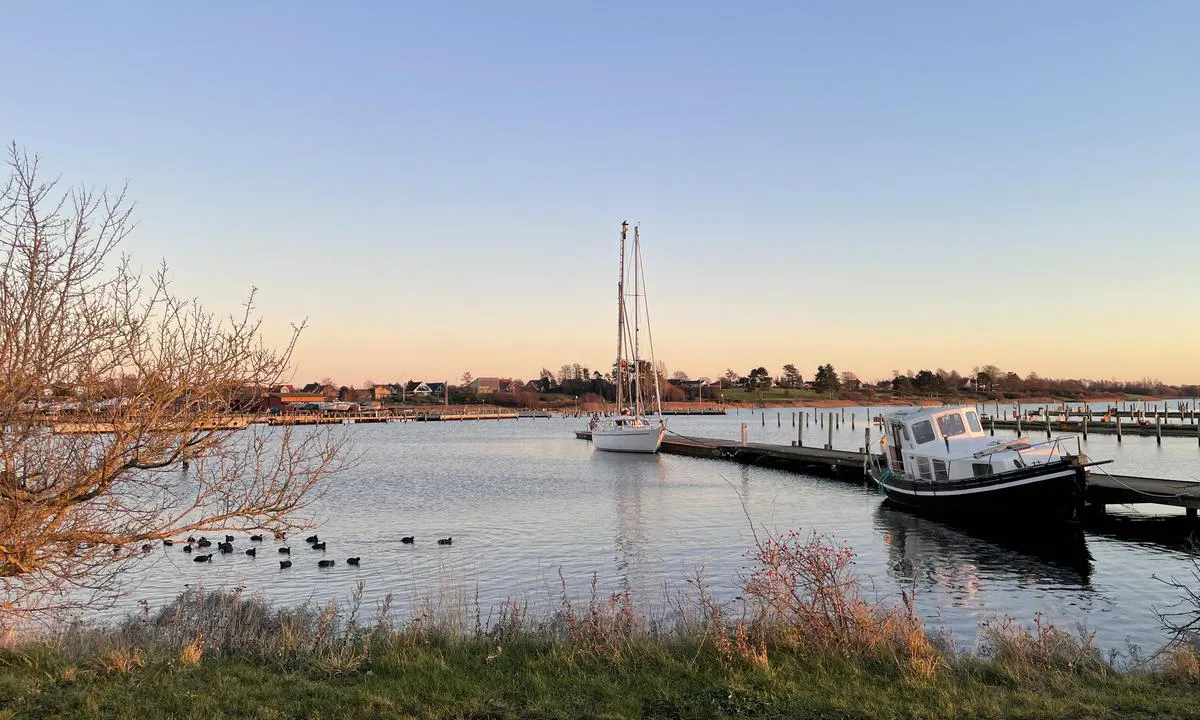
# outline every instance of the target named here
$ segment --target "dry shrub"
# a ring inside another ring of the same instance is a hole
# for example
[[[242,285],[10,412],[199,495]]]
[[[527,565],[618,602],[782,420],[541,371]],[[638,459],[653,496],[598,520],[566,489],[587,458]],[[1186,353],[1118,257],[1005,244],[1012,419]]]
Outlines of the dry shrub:
[[[191,666],[199,664],[202,659],[205,639],[202,633],[191,642],[184,645],[180,651],[178,661],[180,666]]]
[[[533,633],[533,629],[528,622],[528,604],[510,597],[505,599],[499,607],[496,619],[493,623],[490,618],[487,624],[486,635],[501,647]]]
[[[764,670],[769,667],[769,661],[765,638],[762,634],[753,632],[744,619],[738,619],[730,626],[725,625],[719,616],[714,619],[714,625],[721,630],[713,635],[713,643],[717,652],[727,663],[737,661],[743,662]]]
[[[99,658],[99,667],[103,672],[117,674],[128,675],[145,666],[145,662],[141,648],[135,648],[131,649],[119,647],[106,652]]]
[[[559,618],[565,627],[568,641],[574,650],[619,661],[643,631],[643,621],[633,606],[632,597],[628,588],[610,596],[602,602],[598,592],[598,575],[593,574],[587,608],[582,613],[577,611],[567,593],[565,579],[560,568],[559,574],[562,587],[562,608]]]
[[[1039,612],[1032,627],[1015,622],[1011,617],[1006,616],[998,620],[989,620],[981,624],[983,644],[981,654],[996,661],[1006,672],[1015,678],[1029,678],[1044,676],[1048,673],[1062,674],[1095,673],[1104,674],[1109,671],[1100,651],[1094,646],[1095,631],[1090,632],[1078,625],[1075,635],[1047,622]]]
[[[1200,656],[1198,656],[1196,648],[1185,644],[1176,644],[1164,650],[1160,662],[1161,672],[1170,677],[1195,681],[1200,681]]]
[[[744,582],[743,595],[751,604],[755,629],[764,639],[787,647],[811,650],[833,651],[849,656],[890,658],[923,677],[931,677],[942,658],[926,634],[923,622],[915,613],[912,596],[904,594],[902,607],[869,602],[863,598],[861,581],[854,569],[854,552],[846,544],[814,532],[806,537],[794,530],[784,534],[767,533],[749,553],[756,567]]]

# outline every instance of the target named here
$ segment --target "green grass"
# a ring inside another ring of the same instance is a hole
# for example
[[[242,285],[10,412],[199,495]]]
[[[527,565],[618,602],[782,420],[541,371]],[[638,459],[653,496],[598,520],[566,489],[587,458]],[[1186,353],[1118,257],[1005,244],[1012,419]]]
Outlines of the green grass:
[[[776,650],[767,669],[726,661],[712,650],[692,644],[640,643],[627,647],[620,658],[579,652],[555,642],[521,642],[502,647],[480,640],[410,642],[397,640],[373,649],[369,660],[350,672],[336,674],[315,659],[294,665],[251,656],[213,657],[185,667],[166,655],[147,659],[144,666],[125,673],[109,669],[98,658],[72,657],[56,651],[8,652],[0,656],[0,718],[37,717],[92,718],[285,718],[474,717],[582,718],[629,717],[700,718],[723,717],[808,718],[1034,717],[1185,718],[1200,714],[1200,685],[1160,674],[1095,675],[1050,673],[1017,678],[996,662],[957,661],[928,680],[913,678],[891,663],[852,661],[835,655]]]

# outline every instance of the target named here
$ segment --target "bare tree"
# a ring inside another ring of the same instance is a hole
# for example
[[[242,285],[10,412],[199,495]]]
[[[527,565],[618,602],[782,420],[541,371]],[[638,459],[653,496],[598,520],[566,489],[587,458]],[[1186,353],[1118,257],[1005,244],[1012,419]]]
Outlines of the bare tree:
[[[319,430],[248,426],[238,408],[261,408],[267,390],[285,375],[301,324],[281,352],[263,343],[252,291],[240,313],[222,318],[206,312],[197,302],[171,296],[165,265],[145,276],[115,251],[132,226],[126,194],[58,189],[58,182],[40,180],[38,161],[12,145],[7,162],[10,176],[0,187],[0,501],[0,625],[34,611],[101,602],[118,589],[120,573],[136,561],[140,544],[200,531],[257,529],[284,533],[299,525],[293,513],[311,501],[320,480],[344,461],[344,435]],[[72,403],[46,404],[47,388],[70,388]]]

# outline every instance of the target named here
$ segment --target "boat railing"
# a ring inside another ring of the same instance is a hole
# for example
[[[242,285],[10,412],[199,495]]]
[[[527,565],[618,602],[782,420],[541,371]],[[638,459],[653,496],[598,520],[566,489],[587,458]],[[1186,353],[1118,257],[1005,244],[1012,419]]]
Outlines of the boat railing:
[[[1019,460],[1025,465],[1025,457],[1021,454],[1038,448],[1050,447],[1050,457],[1056,457],[1060,460],[1072,455],[1069,450],[1064,448],[1064,444],[1073,439],[1076,444],[1075,456],[1082,457],[1081,443],[1079,435],[1066,435],[1030,444],[1026,439],[1020,438],[991,447],[985,450],[976,452],[969,456],[945,459],[947,477],[953,477],[950,471],[955,463],[969,462],[973,463],[997,453],[1010,451],[1016,452]]]

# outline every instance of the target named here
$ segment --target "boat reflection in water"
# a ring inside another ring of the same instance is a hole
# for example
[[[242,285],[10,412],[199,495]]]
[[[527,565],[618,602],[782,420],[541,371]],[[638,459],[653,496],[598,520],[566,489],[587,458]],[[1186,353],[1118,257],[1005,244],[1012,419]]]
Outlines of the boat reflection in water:
[[[982,578],[1015,578],[1030,584],[1088,588],[1092,570],[1092,560],[1081,529],[1071,526],[1035,531],[1018,527],[1009,532],[990,526],[985,530],[961,527],[913,514],[884,501],[875,512],[876,525],[883,537],[891,573],[904,583],[915,583],[918,588],[932,584],[953,592],[974,593]]]

